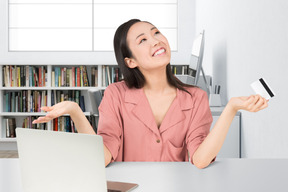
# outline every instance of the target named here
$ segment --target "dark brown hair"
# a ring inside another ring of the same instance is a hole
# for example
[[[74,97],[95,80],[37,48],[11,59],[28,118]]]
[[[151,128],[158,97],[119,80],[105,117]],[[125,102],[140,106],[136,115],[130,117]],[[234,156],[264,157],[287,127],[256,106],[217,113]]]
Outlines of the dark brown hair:
[[[129,47],[128,48],[127,37],[128,31],[132,25],[136,23],[141,22],[141,20],[137,19],[132,19],[128,21],[119,26],[115,33],[114,38],[114,50],[117,62],[124,77],[124,80],[126,84],[129,88],[141,88],[144,86],[145,82],[145,77],[137,67],[135,68],[129,68],[126,64],[124,59],[127,57],[128,58],[133,58],[132,52],[131,51]],[[173,86],[190,94],[185,88],[186,87],[195,87],[192,85],[186,84],[181,82],[172,72],[170,62],[166,67],[166,73],[168,81],[169,84]]]

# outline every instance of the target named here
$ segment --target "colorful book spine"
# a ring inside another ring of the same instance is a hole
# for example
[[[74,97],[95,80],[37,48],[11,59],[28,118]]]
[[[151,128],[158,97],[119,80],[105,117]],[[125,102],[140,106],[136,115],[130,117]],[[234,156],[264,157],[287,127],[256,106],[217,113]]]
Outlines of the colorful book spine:
[[[75,67],[72,67],[72,87],[75,87]]]
[[[81,68],[77,67],[77,87],[80,87],[81,85],[81,83],[80,78],[81,80],[80,73],[80,69]]]

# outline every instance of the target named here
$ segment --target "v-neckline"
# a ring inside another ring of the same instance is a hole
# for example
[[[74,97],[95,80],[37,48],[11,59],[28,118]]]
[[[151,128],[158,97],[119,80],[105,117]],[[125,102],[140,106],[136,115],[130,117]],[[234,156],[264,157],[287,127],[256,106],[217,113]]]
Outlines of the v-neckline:
[[[144,90],[142,87],[142,93],[145,99],[146,103],[149,107],[150,113],[154,121],[153,120],[154,124],[154,127],[155,125],[159,132],[160,128],[164,125],[163,124],[167,118],[167,116],[171,110],[174,104],[175,103],[178,96],[178,88],[176,88],[176,95],[172,101],[166,112],[162,121],[159,127],[158,127],[155,116],[154,115],[153,111],[148,99],[147,95],[146,95]]]

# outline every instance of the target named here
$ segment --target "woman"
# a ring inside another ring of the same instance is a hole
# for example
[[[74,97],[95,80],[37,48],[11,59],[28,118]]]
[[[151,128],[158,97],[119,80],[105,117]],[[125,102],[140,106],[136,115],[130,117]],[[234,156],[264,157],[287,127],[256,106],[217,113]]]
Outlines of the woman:
[[[222,146],[230,125],[237,111],[241,109],[254,112],[267,108],[267,101],[258,95],[253,95],[249,97],[236,97],[231,99],[226,106],[217,122],[209,134],[212,118],[206,92],[196,87],[182,83],[171,74],[170,63],[171,53],[168,41],[155,26],[148,22],[133,19],[121,25],[117,30],[114,37],[114,49],[117,61],[123,73],[124,81],[111,84],[106,88],[104,97],[99,108],[100,117],[97,134],[103,137],[105,160],[106,167],[112,161],[187,161],[189,157],[191,162],[200,169],[208,166],[215,158]],[[78,105],[70,101],[65,101],[50,107],[42,107],[42,110],[50,112],[44,117],[40,117],[32,123],[41,123],[49,121],[64,114],[69,114],[74,122],[79,133],[95,134],[91,126]]]

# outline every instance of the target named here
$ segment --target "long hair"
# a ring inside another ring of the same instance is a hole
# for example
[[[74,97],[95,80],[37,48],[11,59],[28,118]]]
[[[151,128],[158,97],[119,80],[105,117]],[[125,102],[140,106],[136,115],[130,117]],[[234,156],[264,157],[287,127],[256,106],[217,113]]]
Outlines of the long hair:
[[[129,68],[126,64],[124,59],[127,57],[128,58],[132,58],[133,56],[131,51],[129,47],[128,48],[127,37],[128,31],[133,24],[137,23],[142,21],[138,19],[132,19],[128,21],[119,26],[115,33],[114,38],[114,50],[116,59],[124,78],[125,84],[130,88],[141,88],[144,86],[145,82],[145,77],[137,67],[135,68]],[[168,83],[173,86],[190,94],[185,88],[186,87],[195,87],[195,86],[183,83],[176,77],[174,75],[172,72],[170,62],[166,67],[166,76],[167,74]]]

